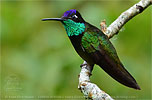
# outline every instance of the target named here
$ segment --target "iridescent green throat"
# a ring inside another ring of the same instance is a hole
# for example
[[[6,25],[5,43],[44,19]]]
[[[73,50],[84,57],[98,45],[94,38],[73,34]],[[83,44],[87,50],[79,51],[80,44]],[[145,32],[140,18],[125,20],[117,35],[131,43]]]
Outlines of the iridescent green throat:
[[[77,36],[81,34],[85,31],[85,24],[83,23],[75,22],[69,19],[65,21],[63,21],[63,24],[66,30],[68,36],[73,36],[73,35]]]

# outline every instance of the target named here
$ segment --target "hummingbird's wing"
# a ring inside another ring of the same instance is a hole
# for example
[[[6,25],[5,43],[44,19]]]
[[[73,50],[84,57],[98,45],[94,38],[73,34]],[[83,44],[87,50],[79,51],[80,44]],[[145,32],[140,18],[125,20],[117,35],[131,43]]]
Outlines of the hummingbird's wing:
[[[91,28],[89,27],[82,37],[82,40],[81,38],[83,49],[88,53],[90,58],[88,59],[92,59],[95,64],[97,64],[106,72],[112,77],[119,82],[129,87],[137,89],[141,89],[140,88],[133,77],[129,73],[123,66],[118,57],[115,49],[112,44],[109,40],[100,30],[93,26],[91,26]]]

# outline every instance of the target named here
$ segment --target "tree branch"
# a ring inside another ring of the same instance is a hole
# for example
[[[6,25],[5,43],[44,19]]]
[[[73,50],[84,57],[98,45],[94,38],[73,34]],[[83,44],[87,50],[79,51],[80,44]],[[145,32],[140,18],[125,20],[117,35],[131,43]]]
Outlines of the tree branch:
[[[144,10],[149,6],[152,4],[152,0],[141,0],[141,1],[134,5],[130,8],[124,12],[110,25],[109,25],[108,29],[106,26],[106,22],[104,21],[102,21],[100,25],[101,25],[101,30],[107,35],[109,39],[111,38],[119,32],[119,31],[123,26],[127,22],[135,16],[142,12]],[[85,60],[84,63],[82,65],[81,71],[79,77],[79,83],[78,87],[83,93],[86,98],[90,98],[94,100],[113,100],[108,94],[103,91],[95,84],[90,82],[91,68],[87,63]]]
[[[109,26],[108,28],[105,27],[104,33],[109,37],[107,38],[111,38],[119,32],[119,31],[125,24],[127,22],[134,17],[145,10],[146,8],[152,4],[152,0],[141,0],[141,1],[134,5],[124,12],[110,25]],[[102,26],[101,24],[103,23],[99,24]]]
[[[91,74],[91,70],[89,66],[85,60],[81,69],[81,71],[79,77],[79,83],[78,87],[83,93],[86,98],[89,98],[95,100],[113,100],[108,94],[101,90],[100,89],[96,84],[90,82],[90,78],[89,80]]]

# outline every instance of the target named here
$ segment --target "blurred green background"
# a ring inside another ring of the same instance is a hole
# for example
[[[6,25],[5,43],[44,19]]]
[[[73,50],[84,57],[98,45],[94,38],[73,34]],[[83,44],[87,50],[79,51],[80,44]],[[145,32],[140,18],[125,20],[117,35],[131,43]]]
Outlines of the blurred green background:
[[[81,14],[86,21],[100,28],[99,24],[102,20],[106,19],[107,25],[111,23],[124,11],[139,1],[140,0],[106,0],[89,1],[81,0],[73,1],[66,0],[50,1],[20,0],[12,1],[1,1],[1,22],[0,20],[1,28],[1,64],[2,62],[1,71],[1,92],[3,99],[13,99],[19,98],[20,100],[35,99],[51,99],[51,96],[55,96],[59,99],[60,97],[66,98],[68,95],[70,99],[75,96],[78,100],[79,95],[82,100],[83,94],[77,89],[78,83],[78,75],[80,71],[80,65],[83,61],[74,50],[67,36],[64,28],[62,24],[58,22],[42,22],[40,19],[50,17],[61,17],[63,13],[67,10],[72,9],[77,9]],[[151,53],[151,15],[152,7],[148,7],[145,11],[128,22],[121,30],[118,35],[114,36],[111,40],[114,45],[121,60],[125,66],[128,71],[132,74],[137,81],[141,88],[141,90],[139,91],[126,87],[120,84],[114,80],[109,76],[100,68],[98,66],[94,67],[91,79],[92,82],[97,84],[100,88],[112,96],[117,99],[142,99],[147,100],[151,98]]]

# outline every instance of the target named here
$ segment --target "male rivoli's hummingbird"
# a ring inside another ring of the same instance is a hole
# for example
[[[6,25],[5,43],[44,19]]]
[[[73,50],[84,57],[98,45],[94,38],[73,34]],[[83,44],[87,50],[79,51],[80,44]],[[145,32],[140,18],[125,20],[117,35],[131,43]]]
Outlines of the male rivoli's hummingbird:
[[[109,40],[107,36],[100,30],[96,27],[90,24],[84,20],[81,16],[79,12],[74,9],[68,11],[66,11],[61,18],[48,18],[42,19],[42,21],[46,21],[53,20],[62,22],[69,38],[75,49],[82,59],[86,61],[89,65],[93,67],[95,63],[96,64],[98,65],[113,78],[124,85],[135,89],[139,89],[140,91],[140,88],[137,83],[136,81],[131,75],[124,67],[122,63],[120,61],[118,57],[115,49],[112,44]]]

